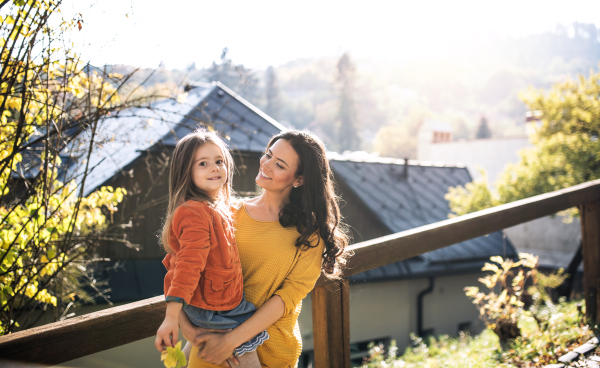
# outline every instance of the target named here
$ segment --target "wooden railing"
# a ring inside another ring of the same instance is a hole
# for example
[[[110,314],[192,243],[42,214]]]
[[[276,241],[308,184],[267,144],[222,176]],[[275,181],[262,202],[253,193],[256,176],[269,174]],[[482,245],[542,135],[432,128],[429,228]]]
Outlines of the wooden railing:
[[[587,314],[591,320],[600,321],[600,302],[598,292],[600,288],[600,207],[600,179],[579,185],[417,228],[391,235],[356,244],[351,247],[355,254],[350,260],[343,277],[353,275],[510,227],[573,207],[580,207],[581,219],[584,267],[584,288]],[[153,336],[164,317],[165,305],[163,296],[149,299],[0,337],[0,359],[14,360],[53,365]],[[332,367],[350,367],[349,290],[347,278],[339,285],[332,285],[325,279],[321,277],[312,293],[313,336],[315,351],[315,368]]]

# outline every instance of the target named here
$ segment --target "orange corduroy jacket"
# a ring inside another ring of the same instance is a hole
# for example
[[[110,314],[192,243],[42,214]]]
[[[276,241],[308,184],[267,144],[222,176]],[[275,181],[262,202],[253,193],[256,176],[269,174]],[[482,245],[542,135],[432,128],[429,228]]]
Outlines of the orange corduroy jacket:
[[[164,280],[164,291],[166,296],[181,298],[188,304],[209,310],[219,311],[232,309],[240,303],[243,295],[243,278],[239,255],[232,227],[227,225],[226,220],[216,211],[204,203],[190,200],[178,207],[173,214],[169,245],[173,251],[164,258],[163,263],[168,271]]]

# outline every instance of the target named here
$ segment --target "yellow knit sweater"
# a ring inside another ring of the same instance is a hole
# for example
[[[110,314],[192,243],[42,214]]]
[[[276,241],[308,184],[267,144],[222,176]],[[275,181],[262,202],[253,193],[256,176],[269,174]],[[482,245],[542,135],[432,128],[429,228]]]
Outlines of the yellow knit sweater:
[[[278,221],[256,221],[249,216],[244,205],[235,213],[235,236],[239,251],[243,274],[245,297],[258,308],[274,295],[280,295],[285,305],[285,311],[283,316],[267,329],[270,337],[257,351],[262,367],[279,368],[296,367],[302,348],[301,337],[297,321],[302,305],[301,301],[312,289],[320,274],[324,242],[320,241],[318,246],[302,250],[295,246],[295,241],[299,235],[295,228],[283,228]],[[217,367],[195,359],[196,349],[192,350],[189,368],[208,367]],[[315,245],[318,241],[316,236],[310,242]]]

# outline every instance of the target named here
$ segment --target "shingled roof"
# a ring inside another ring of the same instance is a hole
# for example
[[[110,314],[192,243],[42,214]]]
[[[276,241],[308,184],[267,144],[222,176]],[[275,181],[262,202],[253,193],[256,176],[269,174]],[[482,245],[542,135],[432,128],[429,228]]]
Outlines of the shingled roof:
[[[450,187],[464,185],[472,180],[468,170],[463,167],[386,158],[368,157],[358,159],[332,154],[329,160],[337,181],[343,180],[347,185],[360,199],[365,207],[392,233],[396,233],[437,222],[447,219],[450,212],[448,202],[444,197]],[[486,260],[495,255],[514,257],[518,254],[513,245],[501,231],[473,239],[421,255],[417,257],[378,268],[352,277],[352,281],[367,281],[386,280],[392,278],[408,278],[472,272],[480,270]]]
[[[211,125],[223,136],[231,149],[248,152],[262,152],[267,144],[271,136],[286,128],[219,82],[214,82],[209,84],[200,84],[192,86],[185,102],[181,103],[171,100],[161,101],[153,105],[151,109],[126,110],[116,117],[107,119],[98,139],[103,142],[90,158],[90,167],[94,169],[87,175],[85,191],[87,195],[139,158],[144,151],[160,146],[174,146],[178,139],[202,124]],[[74,161],[71,176],[77,176],[78,172],[83,170],[83,166]]]

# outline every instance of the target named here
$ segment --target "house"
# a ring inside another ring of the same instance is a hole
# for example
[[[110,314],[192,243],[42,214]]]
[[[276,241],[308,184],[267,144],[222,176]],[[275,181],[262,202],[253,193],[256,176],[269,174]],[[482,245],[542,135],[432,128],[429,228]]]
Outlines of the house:
[[[535,132],[535,125],[540,123],[537,119],[538,115],[528,114],[526,120],[526,130],[528,135],[508,138],[493,138],[452,141],[453,130],[448,123],[426,120],[420,128],[418,135],[418,161],[441,162],[450,165],[465,165],[475,180],[481,177],[480,168],[487,172],[488,182],[493,185],[509,163],[516,163],[520,161],[519,151],[526,148],[533,147],[528,136]],[[571,223],[564,223],[562,216],[550,216],[519,225],[505,230],[519,251],[535,254],[539,257],[540,266],[548,269],[567,268],[576,256],[579,244],[580,232],[580,223],[577,218]]]
[[[141,134],[131,134],[134,122],[115,121],[113,134],[128,138],[107,143],[95,163],[96,167],[92,186],[110,185],[124,187],[135,193],[116,215],[127,216],[132,206],[141,216],[127,240],[144,245],[142,249],[135,251],[117,243],[106,243],[99,251],[99,256],[111,258],[99,272],[109,279],[112,301],[124,303],[162,294],[162,281],[165,271],[160,261],[165,254],[158,245],[156,235],[166,203],[166,160],[176,141],[200,123],[211,125],[226,137],[234,155],[239,172],[234,177],[234,189],[245,194],[256,193],[254,178],[258,170],[259,158],[270,137],[285,128],[220,83],[190,88],[187,107],[177,107],[169,101],[148,115],[166,112]],[[409,344],[409,334],[457,334],[459,330],[478,331],[478,312],[463,292],[465,286],[477,285],[484,262],[494,255],[513,257],[517,254],[510,240],[500,231],[486,236],[471,240],[351,277],[350,305],[353,357],[359,362],[366,353],[365,345],[370,341],[388,342],[394,338],[401,348]],[[449,186],[463,185],[472,180],[466,167],[426,164],[417,162],[383,158],[347,156],[331,153],[329,159],[344,203],[341,210],[351,228],[356,242],[410,229],[446,219],[450,210],[444,196]],[[151,361],[152,338],[73,361],[73,365],[85,366],[89,361],[106,361],[118,356],[118,361]],[[300,366],[307,365],[313,348],[310,295],[305,300],[299,322],[303,336],[304,352]],[[137,351],[139,346],[148,349],[147,353]]]
[[[484,237],[480,237],[350,277],[350,334],[357,359],[368,341],[384,341],[395,340],[401,349],[410,343],[409,333],[414,332],[421,336],[446,334],[455,335],[460,331],[477,332],[481,327],[477,311],[463,291],[463,287],[479,285],[478,278],[482,277],[481,267],[492,256],[516,257],[516,251],[509,238],[503,232],[495,232]],[[343,202],[342,213],[351,226],[355,241],[367,240],[445,220],[450,212],[447,202],[444,198],[449,186],[463,185],[472,180],[467,168],[463,166],[449,166],[437,164],[424,164],[417,161],[375,157],[368,155],[358,156],[332,153],[329,157]],[[303,308],[300,323],[305,351],[311,349],[310,323]]]
[[[439,121],[425,120],[419,129],[418,134],[417,160],[422,161],[443,162],[451,164],[466,165],[475,180],[481,177],[480,168],[485,169],[489,183],[493,184],[508,163],[517,163],[520,159],[518,153],[521,149],[532,146],[527,136],[477,139],[465,140],[453,140],[453,129],[448,123]]]

